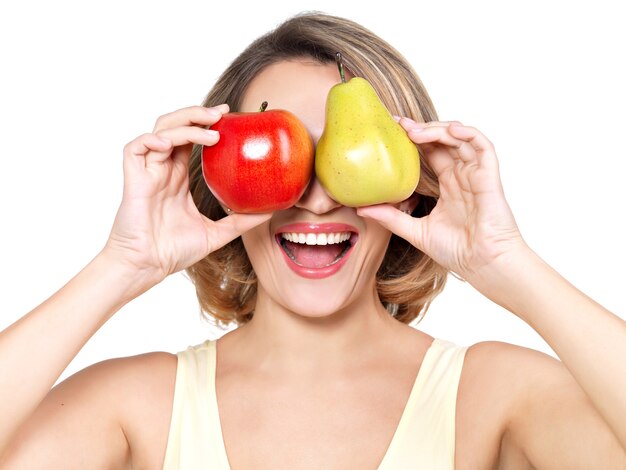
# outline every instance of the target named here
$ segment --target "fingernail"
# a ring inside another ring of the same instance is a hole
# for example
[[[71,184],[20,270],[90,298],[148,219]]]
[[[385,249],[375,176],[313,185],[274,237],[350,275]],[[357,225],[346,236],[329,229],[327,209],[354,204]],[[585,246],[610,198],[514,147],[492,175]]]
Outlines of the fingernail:
[[[220,117],[222,114],[218,109],[214,108],[207,108],[206,110],[208,114],[212,117]]]
[[[205,133],[212,137],[215,137],[219,135],[219,132],[211,129],[204,129]]]
[[[396,115],[392,115],[393,119],[397,122],[398,122],[402,119],[401,117]]]
[[[217,109],[223,114],[228,113],[230,109],[228,104],[226,102],[215,107]]]
[[[369,215],[367,214],[367,210],[360,207],[355,209],[358,216],[362,217],[366,217],[369,218]]]

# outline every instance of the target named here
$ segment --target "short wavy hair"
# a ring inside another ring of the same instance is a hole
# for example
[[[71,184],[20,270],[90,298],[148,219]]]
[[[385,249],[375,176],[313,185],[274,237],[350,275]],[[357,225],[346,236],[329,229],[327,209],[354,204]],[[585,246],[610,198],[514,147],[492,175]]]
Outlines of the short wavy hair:
[[[202,103],[206,108],[227,102],[232,111],[237,111],[249,84],[267,66],[280,61],[299,58],[312,59],[322,64],[334,62],[336,52],[342,52],[344,65],[353,75],[363,77],[371,83],[390,112],[422,122],[438,120],[434,107],[419,77],[403,56],[389,44],[364,27],[350,20],[317,12],[305,12],[289,18],[274,29],[254,41],[224,71]],[[202,313],[209,322],[213,317],[215,325],[222,327],[235,323],[239,326],[249,321],[254,314],[257,288],[256,277],[240,237],[185,270],[195,286]],[[406,324],[421,320],[433,299],[440,293],[446,283],[447,271],[426,255],[398,236],[392,235],[384,258],[377,272],[377,288],[380,300],[393,317]],[[190,190],[196,205],[205,216],[215,220],[227,216],[203,180],[201,161],[201,146],[195,144],[190,161]],[[412,215],[419,217],[427,215],[434,207],[439,196],[439,188],[437,176],[422,158],[420,180],[416,191],[422,196]]]

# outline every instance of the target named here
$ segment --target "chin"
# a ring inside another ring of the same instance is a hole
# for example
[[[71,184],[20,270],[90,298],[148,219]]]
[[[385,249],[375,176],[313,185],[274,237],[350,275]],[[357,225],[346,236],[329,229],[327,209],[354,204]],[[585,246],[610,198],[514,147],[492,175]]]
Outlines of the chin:
[[[329,280],[325,282],[306,280],[303,282],[296,282],[296,285],[278,292],[268,293],[273,299],[286,309],[302,317],[315,318],[328,317],[341,311],[348,308],[355,303],[356,299],[364,297],[364,292],[352,283],[342,287],[341,282],[333,282]]]
[[[277,304],[286,310],[303,317],[314,318],[328,317],[347,309],[351,309],[364,300],[372,298],[372,293],[375,289],[375,277],[377,266],[362,266],[363,261],[356,257],[350,260],[341,270],[330,276],[315,278],[299,275],[288,266],[289,261],[282,256],[276,256],[272,259],[260,261],[255,255],[251,260],[259,281],[257,297],[265,297],[269,304]]]

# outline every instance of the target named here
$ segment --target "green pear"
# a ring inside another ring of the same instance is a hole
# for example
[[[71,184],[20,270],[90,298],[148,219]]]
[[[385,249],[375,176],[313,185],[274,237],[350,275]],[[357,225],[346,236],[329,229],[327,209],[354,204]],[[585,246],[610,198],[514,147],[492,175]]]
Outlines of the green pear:
[[[346,82],[339,52],[337,59],[342,82],[331,88],[327,97],[325,127],[317,145],[315,157],[315,169],[317,177],[329,195],[344,206],[355,207],[383,203],[394,203],[402,201],[411,196],[417,187],[420,175],[420,159],[417,147],[409,138],[405,130],[395,120],[379,98],[376,92],[367,80],[357,76]]]

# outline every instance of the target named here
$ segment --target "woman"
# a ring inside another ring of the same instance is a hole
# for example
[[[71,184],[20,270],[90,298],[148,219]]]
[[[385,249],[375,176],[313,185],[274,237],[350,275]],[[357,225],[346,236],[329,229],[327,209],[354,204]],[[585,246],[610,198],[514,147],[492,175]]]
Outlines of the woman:
[[[4,381],[0,434],[1,468],[385,468],[625,468],[626,406],[622,398],[625,387],[626,324],[582,294],[549,267],[523,241],[502,192],[494,147],[478,130],[455,122],[439,122],[419,79],[396,51],[362,27],[343,19],[313,14],[297,16],[251,45],[224,73],[201,107],[181,109],[159,118],[152,133],[141,135],[124,148],[125,187],[122,202],[106,246],[89,265],[57,293],[0,335],[0,363]],[[332,57],[340,49],[352,74],[369,79],[423,155],[423,175],[415,195],[398,204],[352,209],[331,200],[315,178],[293,209],[260,215],[235,214],[220,206],[205,188],[199,164],[199,146],[215,144],[220,137],[208,128],[229,111],[255,111],[262,100],[297,114],[317,142],[323,129],[325,97],[338,78]],[[80,348],[119,308],[169,275],[188,268],[204,310],[223,322],[236,321],[237,330],[177,354],[155,353],[107,361],[91,366],[49,390]],[[429,336],[409,326],[442,288],[449,270],[531,325],[559,355],[562,363],[538,352],[503,343],[487,342],[464,348]],[[299,250],[283,241],[285,231],[348,234],[350,247],[337,271],[312,279],[299,275],[284,250]]]

